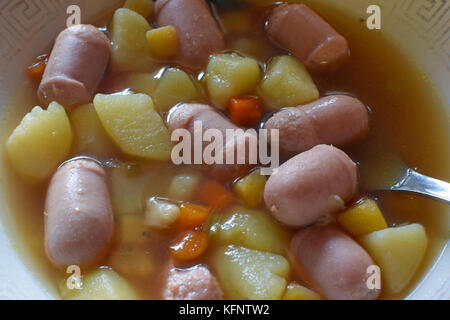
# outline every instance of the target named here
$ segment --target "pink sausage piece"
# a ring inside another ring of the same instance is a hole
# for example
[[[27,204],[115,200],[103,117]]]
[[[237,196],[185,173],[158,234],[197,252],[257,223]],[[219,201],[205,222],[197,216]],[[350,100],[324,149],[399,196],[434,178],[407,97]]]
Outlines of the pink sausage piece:
[[[217,282],[215,277],[211,273],[205,266],[198,265],[192,268],[183,270],[181,269],[172,269],[169,273],[167,284],[163,294],[163,300],[223,300],[223,293]]]
[[[292,239],[290,247],[290,255],[293,259],[296,266],[300,272],[301,276],[312,282],[318,291],[326,298],[336,300],[347,300],[376,299],[380,293],[380,290],[373,289],[369,289],[366,283],[368,278],[372,274],[367,272],[368,267],[375,264],[372,259],[368,254],[358,243],[334,226],[330,225],[323,227],[315,226],[307,228],[298,232]]]
[[[167,123],[170,131],[173,132],[177,129],[186,129],[190,132],[192,139],[192,151],[194,154],[194,139],[198,138],[199,134],[204,135],[208,129],[214,129],[219,130],[223,139],[222,150],[223,155],[222,160],[223,164],[213,163],[206,166],[209,174],[220,180],[231,180],[238,177],[250,170],[252,166],[256,165],[258,160],[253,150],[252,155],[256,157],[252,161],[249,149],[249,139],[243,130],[237,131],[239,128],[208,105],[184,103],[173,107],[169,112]],[[245,150],[245,154],[240,164],[237,162],[239,149]],[[232,164],[226,164],[226,154],[234,154],[234,160]],[[236,133],[235,137],[227,137],[226,129],[231,129]],[[202,132],[195,132],[195,123],[202,125]],[[206,150],[207,146],[212,143],[208,141],[203,141],[203,150]],[[255,135],[254,140],[257,147],[257,139]],[[203,164],[205,159],[201,159]]]
[[[94,95],[102,79],[108,63],[111,51],[111,45],[109,39],[100,31],[92,25],[76,25],[63,30],[57,38],[48,63],[38,90],[38,95],[42,103],[46,105],[51,102],[56,101],[66,107],[71,107],[91,102]]]
[[[66,163],[57,170],[52,179],[47,194],[45,209],[45,247],[48,258],[56,266],[78,265],[83,266],[90,265],[96,262],[106,254],[113,235],[113,214],[105,178],[105,172],[101,166],[92,160],[77,159]]]
[[[323,19],[316,13],[308,7],[302,4],[283,4],[274,8],[269,16],[266,29],[269,36],[282,47],[286,49],[296,56],[305,64],[307,68],[313,71],[334,71],[340,67],[346,60],[349,56],[350,52],[347,41],[343,36],[338,33]]]
[[[341,147],[346,146],[365,137],[369,130],[369,117],[367,109],[361,101],[355,98],[344,95],[332,95],[320,99],[306,105],[290,108],[286,108],[275,114],[264,124],[266,129],[279,129],[279,143],[282,151],[290,155],[299,153],[307,150],[319,144],[329,144]]]
[[[319,145],[292,158],[280,166],[277,172],[268,179],[264,192],[264,198],[266,205],[277,220],[289,226],[300,227],[309,225],[317,221],[322,215],[343,209],[346,202],[354,196],[357,190],[357,168],[355,163],[342,151],[334,147],[326,145]]]
[[[193,70],[198,70],[203,67],[211,54],[222,51],[225,47],[224,36],[212,14],[210,9],[205,0],[157,0],[155,6],[155,13],[157,22],[159,26],[165,26],[170,25],[174,26],[177,30],[179,42],[179,50],[175,59],[180,65]]]

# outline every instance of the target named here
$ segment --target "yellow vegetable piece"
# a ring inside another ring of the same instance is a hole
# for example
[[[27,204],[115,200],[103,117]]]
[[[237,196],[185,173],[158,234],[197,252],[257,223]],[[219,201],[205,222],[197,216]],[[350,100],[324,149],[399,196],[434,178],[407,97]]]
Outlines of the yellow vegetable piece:
[[[289,275],[289,262],[282,256],[270,253],[253,250],[238,246],[231,245],[219,248],[216,252],[214,258],[215,267],[219,281],[226,297],[230,299],[245,300],[274,300],[281,299],[285,291],[287,282],[286,279]]]
[[[264,189],[266,182],[266,176],[262,175],[259,169],[253,171],[248,175],[244,177],[239,180],[233,185],[233,189],[235,193],[244,204],[250,207],[256,207],[260,205],[262,201],[263,197]]]
[[[186,72],[176,68],[168,68],[157,81],[155,88],[151,95],[154,99],[160,112],[165,112],[180,102],[191,102],[201,98],[200,92],[193,80]]]
[[[370,233],[374,231],[381,230],[387,228],[387,224],[377,204],[373,199],[367,199],[363,201],[350,208],[344,212],[338,215],[337,219],[340,225],[353,236],[358,237]]]
[[[133,91],[139,93],[144,93],[150,96],[152,96],[155,89],[159,80],[154,73],[131,73],[126,76],[126,83],[129,88]]]
[[[20,124],[15,129],[6,142],[6,151],[11,164],[21,175],[32,180],[41,180],[49,177],[68,156],[72,145],[72,131],[70,123],[64,108],[56,102],[52,102],[46,111],[39,107],[34,107],[31,112],[25,115]]]
[[[142,94],[117,94],[107,95],[97,94],[94,100],[94,105],[98,115],[106,131],[122,151],[130,155],[157,160],[170,160],[172,145],[169,132],[159,114],[155,111],[152,99],[148,95]]]
[[[147,31],[146,36],[150,49],[151,53],[155,58],[160,59],[169,59],[177,54],[179,47],[177,31],[175,27],[171,26],[165,26]]]
[[[302,63],[296,58],[292,56],[279,56],[272,59],[268,65],[266,73],[260,85],[259,90],[268,107],[273,110],[277,110],[286,107],[291,107],[301,105],[310,102],[319,98],[319,93],[317,88],[308,72]]]
[[[242,57],[235,53],[230,54],[216,54],[211,56],[206,70],[205,79],[206,85],[211,99],[216,106],[224,110],[231,98],[238,96],[252,93],[260,80],[261,71],[257,61],[251,58],[246,57]]]
[[[80,153],[102,157],[106,157],[110,156],[111,152],[116,147],[108,136],[103,127],[94,108],[93,104],[87,104],[76,107],[69,115],[70,120],[73,126],[75,139],[74,146],[75,153],[82,154]]]
[[[144,17],[144,18],[148,18],[153,11],[154,7],[154,2],[151,0],[127,0],[124,5],[123,7],[134,11],[138,13]]]
[[[184,172],[186,173],[181,173],[175,176],[172,180],[169,187],[168,192],[168,197],[171,199],[181,201],[187,201],[191,200],[195,193],[197,188],[199,185],[201,178],[197,173],[193,172]]]
[[[70,290],[67,286],[66,281],[60,282],[59,290],[62,298],[73,300],[135,300],[139,299],[137,292],[132,287],[128,282],[114,271],[110,269],[100,269],[89,273],[85,276],[82,276],[82,290],[74,289]]]
[[[218,219],[210,226],[210,237],[213,242],[224,244],[234,244],[243,246],[252,249],[282,254],[284,253],[287,245],[287,239],[286,235],[280,226],[266,213],[237,206],[232,208],[224,214],[218,215]]]
[[[288,284],[285,292],[282,299],[285,300],[321,300],[321,297],[315,292],[309,289],[294,282]]]
[[[111,267],[121,275],[130,279],[141,279],[146,278],[153,274],[156,269],[155,262],[156,262],[149,252],[140,246],[132,245],[124,245],[113,248],[108,260],[107,265]]]
[[[150,228],[144,225],[144,216],[139,214],[139,215],[130,214],[132,215],[125,215],[118,218],[116,222],[115,235],[115,243],[120,246],[125,245],[144,244],[148,242],[150,234]]]
[[[361,244],[368,252],[381,269],[382,283],[382,290],[387,293],[398,293],[405,289],[416,272],[422,261],[426,251],[428,240],[424,227],[418,223],[394,228],[389,228],[373,232],[360,238],[359,240]]]
[[[129,71],[137,71],[142,72],[149,71],[153,71],[157,63],[152,58],[150,54],[150,48],[146,39],[146,33],[152,28],[144,17],[134,11],[124,8],[118,8],[114,14],[110,30],[111,40],[113,44],[111,63],[113,70],[122,72]]]

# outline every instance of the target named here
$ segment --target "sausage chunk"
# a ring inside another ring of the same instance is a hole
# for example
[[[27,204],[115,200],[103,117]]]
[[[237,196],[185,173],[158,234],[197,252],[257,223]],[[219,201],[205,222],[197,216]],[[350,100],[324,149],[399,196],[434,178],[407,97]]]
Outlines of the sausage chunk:
[[[199,135],[203,135],[210,129],[214,129],[218,130],[223,138],[221,150],[223,157],[216,156],[221,159],[222,165],[216,161],[213,163],[206,163],[204,158],[201,163],[205,163],[209,174],[220,180],[228,180],[236,178],[250,170],[252,166],[256,165],[258,160],[254,150],[250,150],[250,137],[253,138],[253,145],[257,146],[257,138],[254,134],[249,135],[217,112],[211,107],[207,105],[197,104],[181,104],[172,108],[169,112],[167,121],[169,129],[172,133],[177,129],[186,129],[190,132],[192,145],[192,153],[196,152],[194,144],[196,139],[200,139]],[[205,150],[213,142],[203,141],[202,150]],[[227,164],[227,155],[233,155],[234,162]],[[196,124],[201,124],[202,131],[198,133],[195,129]],[[233,130],[234,136],[227,135],[227,129]]]
[[[329,299],[343,300],[362,299],[374,299],[378,297],[380,290],[374,289],[369,289],[366,282],[370,274],[366,268],[374,264],[373,260],[363,248],[351,238],[337,228],[336,226],[329,225],[324,227],[312,226],[300,231],[293,237],[290,247],[290,255],[301,276],[310,281],[323,296]]]
[[[38,91],[38,95],[42,103],[46,105],[53,101],[57,101],[65,107],[69,107],[84,104],[91,102],[94,95],[101,81],[109,60],[111,49],[110,41],[103,33],[91,25],[76,25],[66,29],[60,33],[56,40],[40,85]]]
[[[363,103],[357,99],[349,96],[341,95],[335,95],[322,98],[314,102],[301,106],[284,109],[274,115],[265,122],[265,129],[279,129],[279,143],[283,152],[290,155],[299,153],[307,150],[319,144],[329,144],[341,147],[348,145],[363,138],[368,133],[369,127],[369,117],[367,109]]]
[[[162,297],[166,300],[223,300],[223,293],[215,278],[205,266],[198,265],[192,268],[183,270],[181,269],[172,269],[169,273],[167,284]]]
[[[292,158],[280,166],[277,172],[268,179],[264,192],[264,199],[267,206],[276,219],[287,225],[297,227],[306,226],[315,222],[324,214],[334,212],[343,208],[345,203],[353,197],[357,190],[357,168],[355,163],[342,151],[334,147],[326,145],[319,145]]]
[[[96,262],[106,253],[113,235],[113,214],[105,178],[105,172],[99,164],[91,160],[77,159],[66,163],[57,170],[52,179],[47,194],[45,209],[45,245],[46,253],[51,262],[57,266],[78,265],[82,266],[89,265]]]
[[[159,26],[173,25],[177,30],[179,45],[179,51],[174,61],[185,67],[193,70],[197,70],[202,68],[212,53],[219,52],[225,48],[224,36],[212,14],[205,0],[156,0],[155,13],[157,22]]]
[[[269,16],[266,29],[269,36],[282,47],[286,49],[299,58],[306,66],[309,70],[322,72],[333,71],[339,68],[346,60],[349,56],[350,52],[346,39],[335,31],[330,25],[311,9],[302,4],[283,4],[274,8]]]

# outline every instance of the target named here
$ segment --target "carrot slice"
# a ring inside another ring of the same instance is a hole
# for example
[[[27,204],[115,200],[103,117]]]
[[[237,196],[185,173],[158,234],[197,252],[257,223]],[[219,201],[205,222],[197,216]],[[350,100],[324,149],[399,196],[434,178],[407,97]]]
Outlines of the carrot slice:
[[[173,257],[177,260],[184,262],[194,260],[205,252],[208,246],[209,241],[208,236],[205,232],[201,231],[189,231],[181,235],[181,237],[170,248]]]
[[[44,54],[35,58],[33,62],[31,64],[26,70],[27,74],[32,80],[39,81],[41,80],[48,62],[49,55],[48,54]]]
[[[206,222],[211,212],[211,208],[209,207],[192,204],[182,204],[180,207],[180,215],[178,225],[180,229],[190,229],[201,226],[202,224]]]
[[[199,199],[202,203],[206,204],[214,209],[220,210],[226,207],[232,203],[234,199],[232,194],[226,188],[216,181],[210,180],[201,186],[199,190]]]
[[[255,97],[239,97],[230,99],[228,109],[231,120],[237,125],[241,126],[245,126],[249,127],[257,124],[261,120],[262,116],[262,110],[260,105],[259,98]]]

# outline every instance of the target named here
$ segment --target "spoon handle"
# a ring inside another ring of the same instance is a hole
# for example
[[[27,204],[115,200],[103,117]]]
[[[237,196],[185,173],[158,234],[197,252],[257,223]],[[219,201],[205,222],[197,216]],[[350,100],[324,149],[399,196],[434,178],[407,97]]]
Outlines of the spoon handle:
[[[433,178],[423,175],[411,169],[408,169],[404,178],[400,182],[393,186],[390,190],[395,191],[399,191],[415,193],[423,195],[433,199],[438,200],[445,203],[450,204],[450,184],[446,182]]]

